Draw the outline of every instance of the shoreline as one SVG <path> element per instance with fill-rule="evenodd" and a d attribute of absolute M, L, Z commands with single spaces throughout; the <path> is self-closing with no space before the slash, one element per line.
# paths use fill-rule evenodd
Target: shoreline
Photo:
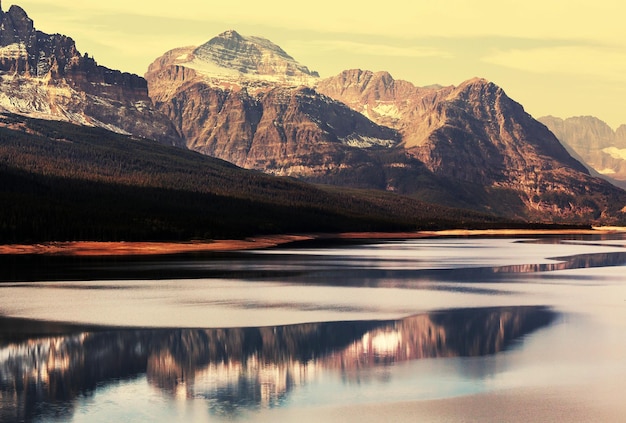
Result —
<path fill-rule="evenodd" d="M 476 230 L 455 229 L 435 231 L 397 232 L 349 232 L 333 234 L 279 235 L 270 235 L 233 240 L 190 241 L 186 242 L 132 241 L 105 242 L 95 241 L 82 241 L 50 242 L 31 244 L 12 244 L 0 245 L 0 255 L 47 255 L 70 256 L 123 256 L 144 255 L 148 256 L 202 252 L 230 252 L 270 248 L 297 242 L 320 240 L 354 240 L 415 239 L 449 237 L 464 237 L 525 236 L 578 235 L 604 235 L 626 233 L 626 227 L 598 227 L 591 229 L 498 229 Z"/>

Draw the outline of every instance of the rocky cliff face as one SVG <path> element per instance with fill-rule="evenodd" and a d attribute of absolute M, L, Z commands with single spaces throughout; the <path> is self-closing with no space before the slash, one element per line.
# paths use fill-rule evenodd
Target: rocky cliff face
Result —
<path fill-rule="evenodd" d="M 538 118 L 544 124 L 556 135 L 558 139 L 585 163 L 592 172 L 596 172 L 615 184 L 624 188 L 626 187 L 626 125 L 622 125 L 615 131 L 604 122 L 597 118 L 590 116 L 571 117 L 566 119 L 550 116 Z"/>
<path fill-rule="evenodd" d="M 33 22 L 19 6 L 11 6 L 7 12 L 0 10 L 0 110 L 37 117 L 59 119 L 94 126 L 99 126 L 118 132 L 156 139 L 169 144 L 181 143 L 173 126 L 164 116 L 152 108 L 151 102 L 147 95 L 147 85 L 145 80 L 139 76 L 110 69 L 98 65 L 93 58 L 80 54 L 71 38 L 57 34 L 49 35 L 35 29 Z"/>

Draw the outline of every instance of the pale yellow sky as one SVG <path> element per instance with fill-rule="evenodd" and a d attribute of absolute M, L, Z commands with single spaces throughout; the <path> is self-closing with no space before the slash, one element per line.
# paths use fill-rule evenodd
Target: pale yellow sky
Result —
<path fill-rule="evenodd" d="M 455 85 L 478 75 L 496 83 L 535 117 L 550 114 L 561 117 L 593 115 L 616 127 L 626 121 L 626 3 L 621 0 L 546 0 L 512 0 L 380 1 L 376 2 L 323 0 L 312 2 L 231 0 L 219 2 L 180 0 L 174 2 L 138 0 L 111 0 L 104 2 L 77 0 L 28 0 L 9 2 L 5 0 L 2 6 L 5 11 L 14 3 L 26 10 L 38 29 L 48 33 L 62 33 L 74 38 L 80 51 L 89 53 L 102 65 L 143 75 L 151 61 L 171 48 L 188 45 L 199 45 L 227 29 L 234 29 L 243 34 L 265 37 L 279 45 L 298 61 L 326 77 L 351 68 L 388 71 L 397 79 L 406 79 L 418 85 Z"/>

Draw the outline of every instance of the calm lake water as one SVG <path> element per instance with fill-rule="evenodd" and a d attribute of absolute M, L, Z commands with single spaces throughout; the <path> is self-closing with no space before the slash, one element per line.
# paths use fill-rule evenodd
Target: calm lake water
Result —
<path fill-rule="evenodd" d="M 477 397 L 502 392 L 549 392 L 577 401 L 582 391 L 592 407 L 620 407 L 604 391 L 625 392 L 626 379 L 626 241 L 623 236 L 526 239 L 429 239 L 326 246 L 309 245 L 240 253 L 140 258 L 0 257 L 0 421 L 67 422 L 271 421 L 296 411 L 314 421 L 326 410 Z M 396 410 L 393 420 L 413 421 L 420 416 Z M 359 421 L 356 415 L 338 413 L 337 421 Z"/>

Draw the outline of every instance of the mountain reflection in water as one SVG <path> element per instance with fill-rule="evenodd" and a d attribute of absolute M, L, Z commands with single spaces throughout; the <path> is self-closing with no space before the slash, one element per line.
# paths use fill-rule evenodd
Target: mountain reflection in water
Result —
<path fill-rule="evenodd" d="M 338 373 L 346 380 L 358 377 L 359 371 L 410 360 L 441 357 L 478 356 L 500 352 L 522 337 L 551 323 L 556 314 L 545 307 L 513 307 L 451 310 L 418 315 L 395 321 L 316 323 L 273 327 L 222 329 L 124 329 L 98 330 L 48 324 L 12 319 L 0 319 L 0 421 L 66 420 L 72 417 L 77 399 L 93 396 L 97 391 L 120 382 L 145 376 L 148 382 L 166 396 L 205 400 L 211 413 L 228 416 L 241 410 L 279 406 L 295 388 L 306 385 L 312 378 L 323 372 Z M 45 336 L 26 335 L 33 329 L 43 327 L 50 332 Z"/>

